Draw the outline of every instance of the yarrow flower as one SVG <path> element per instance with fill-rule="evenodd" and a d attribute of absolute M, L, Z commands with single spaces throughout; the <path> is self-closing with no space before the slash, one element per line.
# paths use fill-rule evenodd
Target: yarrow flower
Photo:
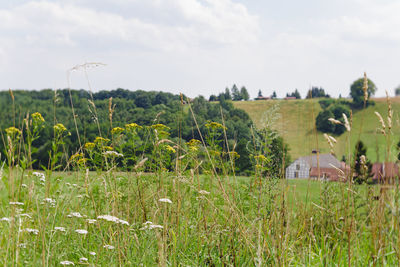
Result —
<path fill-rule="evenodd" d="M 62 232 L 66 232 L 66 231 L 64 227 L 54 227 L 54 230 Z"/>
<path fill-rule="evenodd" d="M 142 224 L 145 225 L 141 228 L 140 229 L 140 230 L 144 230 L 159 229 L 163 229 L 163 226 L 155 224 L 154 224 L 150 221 L 146 221 L 146 222 Z"/>
<path fill-rule="evenodd" d="M 107 245 L 102 246 L 107 249 L 112 250 L 115 248 L 114 246 L 110 245 L 107 244 Z"/>
<path fill-rule="evenodd" d="M 82 218 L 83 216 L 78 212 L 72 212 L 71 214 L 67 215 L 67 217 L 72 218 L 73 217 Z"/>
<path fill-rule="evenodd" d="M 75 265 L 73 262 L 69 261 L 61 261 L 60 264 L 63 265 Z"/>
<path fill-rule="evenodd" d="M 84 235 L 88 234 L 88 231 L 83 229 L 78 229 L 74 231 L 77 232 L 79 234 L 83 234 Z"/>
<path fill-rule="evenodd" d="M 0 218 L 0 221 L 4 221 L 11 222 L 11 218 L 3 217 L 4 218 Z"/>
<path fill-rule="evenodd" d="M 21 202 L 9 202 L 10 205 L 17 205 L 22 206 L 25 204 Z"/>
<path fill-rule="evenodd" d="M 99 219 L 105 220 L 109 222 L 111 222 L 127 225 L 129 226 L 129 223 L 127 221 L 123 220 L 120 219 L 114 216 L 110 215 L 101 215 L 96 218 Z"/>
<path fill-rule="evenodd" d="M 81 262 L 86 262 L 89 260 L 87 258 L 83 257 L 82 257 L 78 260 Z"/>
<path fill-rule="evenodd" d="M 199 194 L 206 195 L 210 194 L 211 193 L 205 190 L 201 190 L 200 189 Z"/>
<path fill-rule="evenodd" d="M 55 206 L 56 201 L 53 199 L 49 198 L 45 198 L 44 201 L 45 202 L 49 204 L 53 207 Z"/>
<path fill-rule="evenodd" d="M 159 202 L 162 202 L 172 204 L 172 201 L 170 199 L 166 198 L 163 198 L 159 199 Z"/>
<path fill-rule="evenodd" d="M 19 231 L 22 232 L 26 232 L 31 233 L 35 235 L 38 235 L 39 231 L 40 230 L 30 228 L 26 228 Z"/>
<path fill-rule="evenodd" d="M 86 221 L 90 224 L 93 224 L 98 221 L 94 219 L 87 219 Z"/>
<path fill-rule="evenodd" d="M 95 256 L 96 254 L 96 252 L 89 252 L 90 255 Z"/>
<path fill-rule="evenodd" d="M 40 180 L 41 182 L 45 182 L 45 175 L 43 173 L 37 172 L 33 172 L 32 174 L 37 177 L 41 179 Z"/>

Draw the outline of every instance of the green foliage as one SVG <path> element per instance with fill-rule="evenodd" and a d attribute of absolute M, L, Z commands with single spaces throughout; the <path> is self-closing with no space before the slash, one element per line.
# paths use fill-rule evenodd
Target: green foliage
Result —
<path fill-rule="evenodd" d="M 322 99 L 317 102 L 320 104 L 320 105 L 322 109 L 324 109 L 328 108 L 331 104 L 335 103 L 335 100 L 333 99 Z"/>
<path fill-rule="evenodd" d="M 40 139 L 38 135 L 39 128 L 33 128 L 34 133 L 27 132 L 27 150 L 33 159 L 27 159 L 26 165 L 35 168 L 42 166 L 48 166 L 53 170 L 62 167 L 71 166 L 68 162 L 69 156 L 79 152 L 85 144 L 94 142 L 97 137 L 107 138 L 112 141 L 106 146 L 111 146 L 127 157 L 115 159 L 115 164 L 119 167 L 125 169 L 132 169 L 137 162 L 139 155 L 151 155 L 155 145 L 148 141 L 149 130 L 143 129 L 137 129 L 133 135 L 123 132 L 123 137 L 112 134 L 111 129 L 117 127 L 124 129 L 126 124 L 133 123 L 143 126 L 150 126 L 156 121 L 170 128 L 169 139 L 176 141 L 180 138 L 187 142 L 192 139 L 201 139 L 191 114 L 186 107 L 181 105 L 179 96 L 161 92 L 132 91 L 119 89 L 111 91 L 102 91 L 93 94 L 93 102 L 88 102 L 91 98 L 90 93 L 83 90 L 72 90 L 71 95 L 76 115 L 78 134 L 75 130 L 75 125 L 72 119 L 70 98 L 68 90 L 57 90 L 57 101 L 53 106 L 54 91 L 49 90 L 35 91 L 15 91 L 16 119 L 30 111 L 40 112 L 45 120 L 40 125 Z M 226 127 L 226 141 L 224 136 L 218 136 L 217 140 L 221 145 L 222 152 L 239 150 L 241 156 L 236 160 L 235 170 L 239 173 L 251 173 L 253 169 L 250 159 L 250 152 L 247 148 L 252 136 L 250 132 L 252 121 L 245 111 L 234 108 L 231 101 L 227 101 L 222 96 L 219 104 L 209 103 L 203 96 L 193 99 L 191 105 L 201 132 L 206 134 L 205 124 L 209 121 L 222 122 L 221 113 Z M 0 103 L 3 108 L 0 113 L 3 118 L 0 122 L 0 129 L 4 129 L 13 124 L 12 106 L 8 92 L 0 92 Z M 102 147 L 97 146 L 91 151 L 85 151 L 85 155 L 88 159 L 87 166 L 92 169 L 104 169 L 106 165 L 104 160 Z M 62 122 L 67 130 L 68 136 L 63 136 L 54 140 L 53 128 L 54 114 L 58 122 Z M 175 155 L 169 155 L 170 159 L 163 167 L 172 170 L 172 159 Z M 16 123 L 22 127 L 25 123 L 23 119 L 17 119 Z M 7 152 L 3 141 L 0 145 L 0 151 Z M 112 127 L 110 119 L 110 107 L 114 110 L 112 114 Z M 150 160 L 147 164 L 152 164 Z"/>
<path fill-rule="evenodd" d="M 350 108 L 346 105 L 340 104 L 332 99 L 326 99 L 318 101 L 321 106 L 326 108 L 320 112 L 316 118 L 316 124 L 317 130 L 326 133 L 331 133 L 336 135 L 340 135 L 345 132 L 344 120 L 343 115 L 344 113 L 348 117 L 350 117 Z M 341 124 L 335 124 L 329 121 L 328 118 L 332 118 L 336 120 L 341 122 Z"/>
<path fill-rule="evenodd" d="M 237 84 L 234 84 L 231 89 L 232 99 L 234 101 L 239 101 L 243 99 L 242 95 L 241 94 L 241 93 L 236 85 Z"/>
<path fill-rule="evenodd" d="M 301 97 L 299 92 L 296 88 L 295 91 L 289 94 L 288 92 L 286 95 L 286 97 L 295 97 L 297 99 L 301 99 Z"/>
<path fill-rule="evenodd" d="M 312 87 L 307 93 L 306 99 L 313 98 L 322 98 L 320 97 L 330 98 L 330 95 L 325 93 L 325 91 L 321 86 L 320 88 L 316 87 Z"/>
<path fill-rule="evenodd" d="M 364 79 L 360 78 L 353 82 L 350 88 L 350 95 L 353 99 L 353 105 L 352 103 L 353 108 L 358 109 L 362 108 L 364 104 L 364 89 L 363 91 Z M 368 80 L 368 84 L 367 95 L 366 106 L 370 105 L 371 101 L 369 99 L 371 95 L 374 95 L 377 89 L 376 85 L 369 79 Z"/>
<path fill-rule="evenodd" d="M 316 118 L 316 126 L 317 130 L 326 133 L 330 133 L 334 132 L 335 128 L 335 125 L 327 119 L 334 117 L 332 116 L 334 116 L 331 110 L 324 110 L 320 112 Z"/>
<path fill-rule="evenodd" d="M 240 94 L 242 99 L 246 101 L 248 101 L 250 97 L 248 92 L 246 88 L 247 87 L 242 86 L 240 90 Z"/>
<path fill-rule="evenodd" d="M 354 171 L 356 175 L 354 179 L 355 182 L 359 184 L 366 183 L 368 180 L 368 178 L 372 177 L 371 170 L 372 172 L 372 165 L 370 161 L 366 158 L 367 152 L 367 148 L 362 141 L 358 141 L 355 146 L 354 158 L 355 160 L 354 167 Z"/>

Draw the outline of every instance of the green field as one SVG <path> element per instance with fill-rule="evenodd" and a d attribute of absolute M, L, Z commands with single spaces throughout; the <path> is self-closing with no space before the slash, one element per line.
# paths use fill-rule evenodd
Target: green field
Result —
<path fill-rule="evenodd" d="M 236 107 L 244 110 L 248 113 L 255 123 L 257 127 L 262 127 L 268 120 L 272 113 L 277 113 L 276 120 L 272 123 L 272 127 L 282 134 L 285 140 L 290 145 L 290 153 L 293 160 L 301 156 L 305 156 L 310 154 L 311 150 L 318 148 L 322 153 L 329 153 L 329 147 L 321 132 L 315 132 L 315 118 L 321 110 L 318 99 L 307 100 L 283 100 L 251 101 L 233 102 Z M 387 153 L 387 143 L 392 148 L 389 158 L 393 160 L 396 153 L 395 146 L 399 140 L 400 129 L 398 120 L 400 108 L 400 103 L 398 98 L 391 98 L 393 111 L 393 125 L 392 134 L 388 143 L 386 137 L 376 130 L 380 127 L 380 122 L 374 112 L 378 111 L 385 119 L 388 113 L 388 106 L 385 98 L 380 99 L 375 99 L 376 105 L 355 113 L 352 120 L 352 128 L 350 133 L 345 133 L 338 137 L 335 136 L 338 142 L 334 149 L 336 155 L 340 160 L 343 155 L 349 155 L 349 143 L 350 143 L 351 154 L 355 144 L 359 137 L 361 124 L 362 126 L 361 139 L 367 147 L 367 156 L 372 162 L 385 160 Z M 270 112 L 275 109 L 277 112 Z M 350 135 L 350 142 L 347 140 Z"/>
<path fill-rule="evenodd" d="M 13 170 L 6 170 L 1 183 L 0 240 L 0 263 L 7 266 L 58 266 L 64 264 L 99 266 L 224 266 L 253 266 L 259 264 L 277 266 L 305 266 L 350 265 L 364 266 L 373 262 L 390 265 L 398 262 L 400 255 L 395 253 L 398 240 L 398 229 L 379 237 L 379 232 L 384 230 L 383 225 L 389 226 L 399 222 L 399 218 L 389 212 L 390 206 L 381 208 L 381 202 L 373 200 L 373 195 L 379 191 L 377 186 L 355 186 L 350 184 L 323 182 L 308 180 L 270 180 L 260 177 L 187 176 L 164 172 L 156 175 L 118 172 L 57 172 L 47 176 L 45 182 L 30 171 L 23 174 Z M 13 189 L 19 203 L 13 204 L 7 193 Z M 398 192 L 391 189 L 384 194 L 390 201 Z M 382 216 L 371 223 L 370 216 Z M 349 230 L 351 234 L 351 241 L 347 242 Z"/>

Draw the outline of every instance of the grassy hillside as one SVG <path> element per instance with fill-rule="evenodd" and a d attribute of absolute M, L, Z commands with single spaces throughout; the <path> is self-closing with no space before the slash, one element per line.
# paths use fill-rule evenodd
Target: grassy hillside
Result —
<path fill-rule="evenodd" d="M 234 102 L 235 107 L 243 109 L 248 113 L 255 123 L 257 127 L 263 127 L 263 125 L 270 124 L 272 128 L 280 132 L 290 147 L 290 153 L 293 160 L 301 156 L 309 155 L 312 149 L 320 148 L 321 153 L 325 153 L 329 152 L 329 147 L 324 138 L 322 133 L 315 132 L 315 118 L 321 110 L 318 99 L 308 100 L 279 100 L 257 101 Z M 374 99 L 377 105 L 369 107 L 365 110 L 359 111 L 353 114 L 352 130 L 350 134 L 350 146 L 352 154 L 355 143 L 358 139 L 361 125 L 362 125 L 361 139 L 367 147 L 367 156 L 372 162 L 385 160 L 387 144 L 385 136 L 376 132 L 380 125 L 379 121 L 374 112 L 377 111 L 386 119 L 388 106 L 385 98 Z M 399 124 L 400 98 L 392 98 L 393 118 L 393 134 L 390 139 L 389 143 L 392 149 L 390 156 L 393 159 L 395 155 L 395 146 L 399 140 L 400 129 Z M 349 155 L 348 135 L 347 132 L 338 137 L 335 136 L 338 142 L 335 147 L 335 153 L 340 160 L 343 155 Z"/>

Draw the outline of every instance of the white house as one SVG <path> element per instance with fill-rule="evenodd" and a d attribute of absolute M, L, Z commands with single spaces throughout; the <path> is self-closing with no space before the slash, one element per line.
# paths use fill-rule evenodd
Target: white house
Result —
<path fill-rule="evenodd" d="M 337 160 L 336 157 L 331 154 L 321 154 L 317 155 L 314 151 L 311 156 L 300 157 L 290 165 L 286 169 L 286 175 L 285 175 L 287 179 L 304 178 L 320 178 L 332 180 L 338 180 L 338 169 L 345 170 L 340 161 Z"/>

